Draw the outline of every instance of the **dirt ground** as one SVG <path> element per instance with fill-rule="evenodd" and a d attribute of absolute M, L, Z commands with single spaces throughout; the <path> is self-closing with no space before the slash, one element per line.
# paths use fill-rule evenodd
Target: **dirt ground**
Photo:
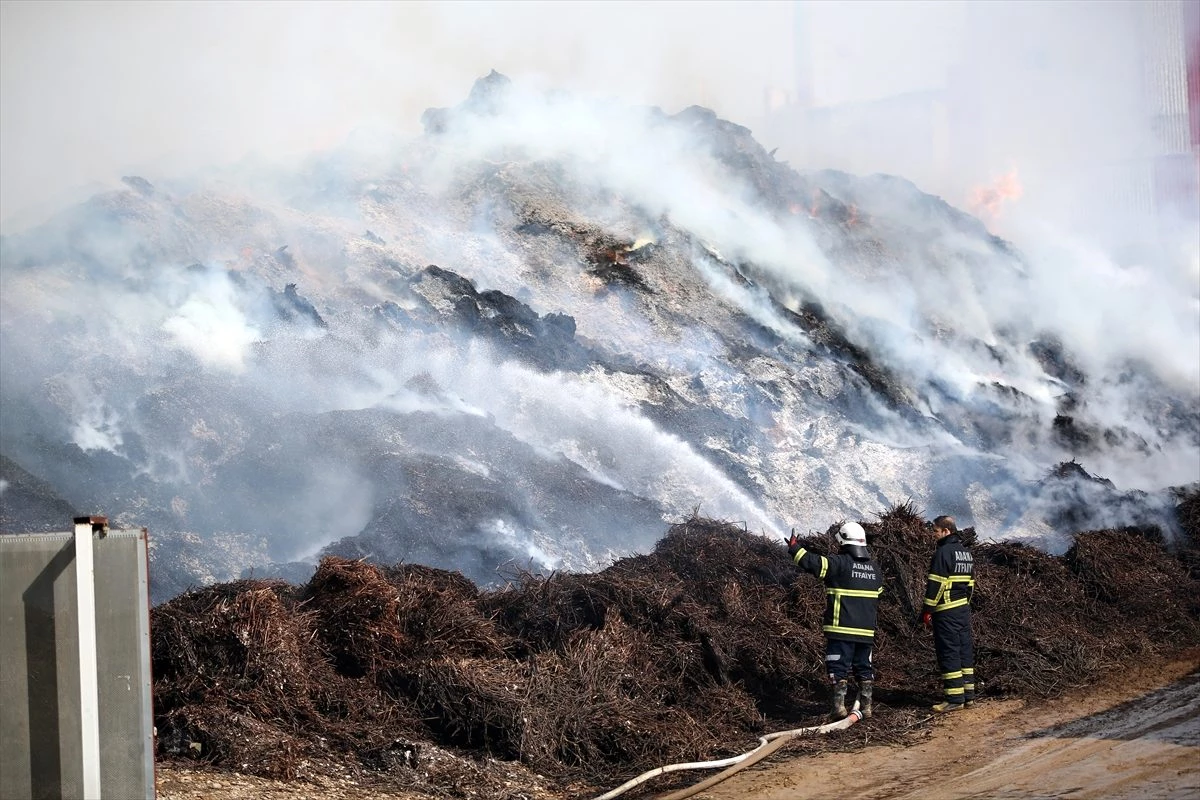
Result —
<path fill-rule="evenodd" d="M 1132 671 L 1118 681 L 1042 705 L 1027 705 L 1022 700 L 982 701 L 974 708 L 938 718 L 916 743 L 901 747 L 869 747 L 862 751 L 786 759 L 786 747 L 780 755 L 695 796 L 696 800 L 804 800 L 808 798 L 853 797 L 857 800 L 939 800 L 1045 798 L 1140 800 L 1147 798 L 1200 798 L 1200 651 L 1160 668 Z"/>
<path fill-rule="evenodd" d="M 264 800 L 367 800 L 372 797 L 381 800 L 426 800 L 421 796 L 379 792 L 347 780 L 324 780 L 317 783 L 286 782 L 266 779 L 238 773 L 230 773 L 208 769 L 197 769 L 170 764 L 156 766 L 157 800 L 251 800 L 257 798 Z"/>
<path fill-rule="evenodd" d="M 1102 685 L 1039 705 L 1017 700 L 982 700 L 972 709 L 937 718 L 906 745 L 870 747 L 860 751 L 788 758 L 787 747 L 768 759 L 695 796 L 696 800 L 806 800 L 810 798 L 853 797 L 857 800 L 941 800 L 1043 798 L 1138 800 L 1145 798 L 1200 798 L 1200 649 L 1168 664 L 1134 670 Z M 427 800 L 424 795 L 385 792 L 347 780 L 330 779 L 318 784 L 277 782 L 240 774 L 163 764 L 157 770 L 158 800 Z M 698 772 L 696 783 L 713 774 Z"/>

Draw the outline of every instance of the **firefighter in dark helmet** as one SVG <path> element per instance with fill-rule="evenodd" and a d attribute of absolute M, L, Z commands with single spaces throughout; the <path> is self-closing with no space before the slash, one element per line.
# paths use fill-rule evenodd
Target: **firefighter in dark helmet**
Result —
<path fill-rule="evenodd" d="M 854 676 L 859 686 L 859 707 L 864 716 L 871 716 L 874 674 L 872 655 L 879 597 L 882 592 L 882 572 L 868 552 L 864 528 L 856 522 L 847 522 L 840 527 L 835 537 L 840 551 L 828 557 L 806 551 L 793 531 L 788 543 L 788 552 L 799 567 L 821 579 L 825 585 L 826 603 L 822 628 L 826 638 L 826 668 L 833 690 L 831 715 L 837 719 L 848 716 L 846 700 L 849 679 Z"/>
<path fill-rule="evenodd" d="M 970 605 L 975 587 L 973 558 L 960 537 L 953 516 L 939 516 L 932 522 L 932 531 L 937 540 L 937 546 L 931 561 L 920 619 L 925 628 L 932 627 L 937 660 L 942 682 L 944 697 L 932 710 L 939 713 L 970 707 L 975 698 L 975 681 L 971 610 Z"/>

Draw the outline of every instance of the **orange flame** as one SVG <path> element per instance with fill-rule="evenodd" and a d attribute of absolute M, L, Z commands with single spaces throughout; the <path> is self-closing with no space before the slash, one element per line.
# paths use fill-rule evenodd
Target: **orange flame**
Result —
<path fill-rule="evenodd" d="M 1019 180 L 1016 169 L 1011 169 L 988 186 L 976 186 L 971 191 L 969 201 L 970 210 L 979 217 L 994 221 L 1000 217 L 1004 206 L 1021 198 L 1023 194 L 1023 188 Z"/>
<path fill-rule="evenodd" d="M 249 245 L 244 245 L 239 252 L 238 258 L 234 261 L 227 260 L 226 265 L 235 270 L 240 271 L 249 267 L 254 262 L 255 252 L 253 246 Z"/>

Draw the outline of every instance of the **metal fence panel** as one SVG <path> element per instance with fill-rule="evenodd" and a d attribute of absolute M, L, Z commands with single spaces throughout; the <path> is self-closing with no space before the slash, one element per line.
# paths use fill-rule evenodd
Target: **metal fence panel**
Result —
<path fill-rule="evenodd" d="M 0 737 L 0 798 L 72 798 L 82 796 L 81 710 L 74 536 L 70 533 L 0 535 Z M 101 795 L 118 800 L 154 797 L 153 731 L 149 647 L 149 615 L 146 531 L 140 530 L 110 531 L 103 537 L 93 534 L 99 703 Z"/>

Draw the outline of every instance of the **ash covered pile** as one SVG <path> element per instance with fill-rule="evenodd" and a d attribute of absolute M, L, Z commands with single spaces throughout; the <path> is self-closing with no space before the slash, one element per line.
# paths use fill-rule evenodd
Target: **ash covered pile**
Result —
<path fill-rule="evenodd" d="M 159 757 L 192 758 L 256 774 L 300 778 L 323 770 L 454 797 L 518 797 L 533 787 L 579 793 L 620 781 L 658 765 L 736 754 L 764 732 L 809 724 L 827 709 L 820 618 L 824 598 L 818 583 L 792 567 L 783 544 L 730 523 L 694 516 L 673 526 L 649 554 L 626 557 L 596 574 L 517 574 L 503 588 L 481 591 L 457 573 L 413 565 L 390 567 L 327 556 L 309 583 L 298 587 L 275 581 L 242 581 L 190 592 L 154 609 L 152 623 Z M 978 676 L 983 697 L 1049 697 L 1136 661 L 1200 644 L 1200 579 L 1189 571 L 1185 546 L 1168 547 L 1152 530 L 1129 528 L 1078 533 L 1061 557 L 1015 542 L 981 542 L 965 531 L 975 553 L 978 583 L 975 620 Z M 877 714 L 841 734 L 798 742 L 793 747 L 813 751 L 898 740 L 940 694 L 930 636 L 912 625 L 932 547 L 920 515 L 906 502 L 864 524 L 873 553 L 887 574 L 877 637 Z M 1191 491 L 1178 508 L 1194 544 L 1197 491 Z M 814 552 L 832 551 L 835 526 L 805 541 Z"/>
<path fill-rule="evenodd" d="M 1200 340 L 1194 287 L 1155 282 L 1169 274 L 999 239 L 981 221 L 899 177 L 797 170 L 779 161 L 745 128 L 697 106 L 674 113 L 521 86 L 496 73 L 481 78 L 461 105 L 427 112 L 423 134 L 406 141 L 353 139 L 295 165 L 245 164 L 195 176 L 134 177 L 37 227 L 0 238 L 0 530 L 45 530 L 76 514 L 105 514 L 115 525 L 152 530 L 151 585 L 155 603 L 193 586 L 268 575 L 305 583 L 323 556 L 435 565 L 486 584 L 506 564 L 583 573 L 653 547 L 666 524 L 695 510 L 777 537 L 795 520 L 848 518 L 903 498 L 953 514 L 965 526 L 1063 553 L 1073 531 L 1151 525 L 1176 535 L 1172 488 L 1200 481 Z M 1042 481 L 1052 465 L 1078 457 L 1112 481 L 1075 469 Z"/>

